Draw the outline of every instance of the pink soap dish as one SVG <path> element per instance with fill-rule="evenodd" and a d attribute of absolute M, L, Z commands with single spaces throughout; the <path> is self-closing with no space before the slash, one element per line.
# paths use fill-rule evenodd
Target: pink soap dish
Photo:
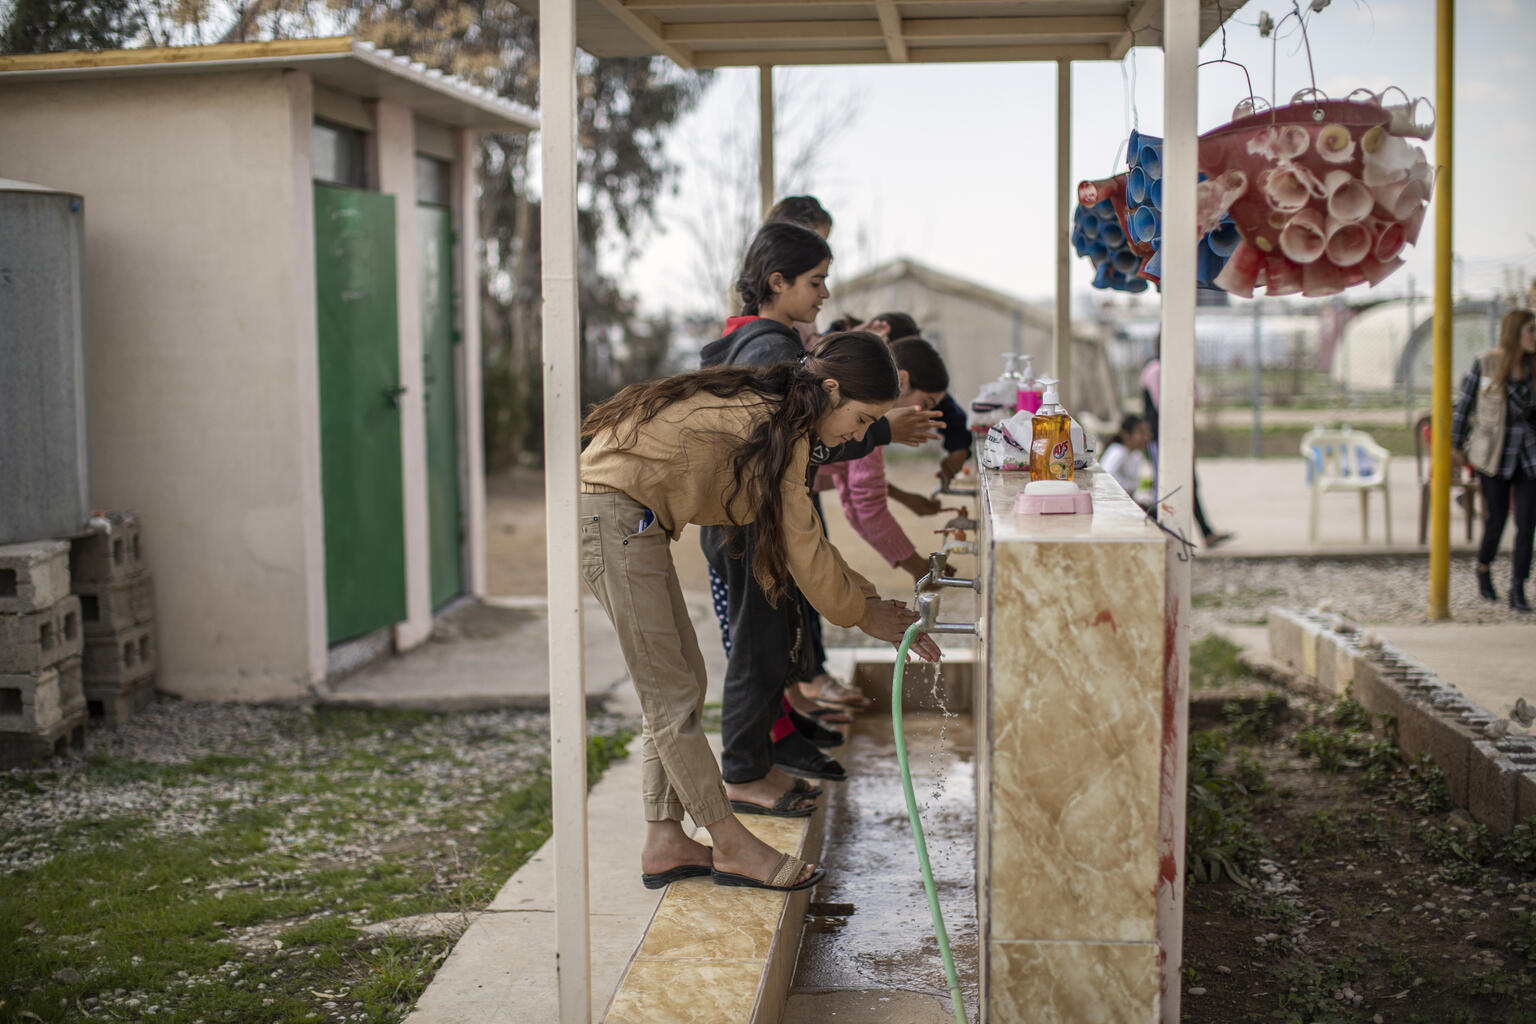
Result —
<path fill-rule="evenodd" d="M 1092 514 L 1092 494 L 1066 481 L 1036 481 L 1026 486 L 1026 490 L 1017 496 L 1014 508 L 1015 515 L 1078 514 Z"/>

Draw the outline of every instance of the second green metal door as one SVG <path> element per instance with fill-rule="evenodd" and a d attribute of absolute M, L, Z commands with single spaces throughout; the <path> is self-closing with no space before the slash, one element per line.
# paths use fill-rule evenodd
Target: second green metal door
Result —
<path fill-rule="evenodd" d="M 421 288 L 429 522 L 431 602 L 435 609 L 462 592 L 462 542 L 455 348 L 453 266 L 453 240 L 450 209 L 424 203 L 416 208 L 421 242 Z"/>

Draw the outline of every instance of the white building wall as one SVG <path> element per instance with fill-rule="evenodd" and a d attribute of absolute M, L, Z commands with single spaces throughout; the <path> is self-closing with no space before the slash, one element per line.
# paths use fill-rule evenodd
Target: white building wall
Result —
<path fill-rule="evenodd" d="M 324 674 L 325 638 L 312 205 L 309 181 L 309 88 L 305 76 L 274 71 L 0 84 L 0 176 L 48 184 L 86 197 L 86 315 L 93 505 L 141 513 L 146 559 L 155 574 L 160 688 L 186 697 L 256 700 L 303 695 Z"/>

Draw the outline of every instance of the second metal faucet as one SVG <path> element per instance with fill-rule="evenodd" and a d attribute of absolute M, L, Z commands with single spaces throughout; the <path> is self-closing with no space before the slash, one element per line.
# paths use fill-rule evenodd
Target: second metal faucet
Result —
<path fill-rule="evenodd" d="M 914 589 L 919 594 L 930 587 L 957 587 L 978 589 L 977 580 L 945 575 L 949 572 L 948 557 L 947 553 L 942 551 L 929 554 L 929 572 L 917 581 Z"/>

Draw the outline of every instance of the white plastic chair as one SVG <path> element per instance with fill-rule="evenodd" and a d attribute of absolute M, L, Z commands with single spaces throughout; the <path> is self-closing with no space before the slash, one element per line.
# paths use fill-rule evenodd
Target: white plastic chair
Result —
<path fill-rule="evenodd" d="M 1390 495 L 1388 479 L 1390 453 L 1365 432 L 1352 430 L 1348 426 L 1335 430 L 1314 427 L 1300 441 L 1300 453 L 1307 462 L 1307 475 L 1311 490 L 1309 540 L 1316 544 L 1318 536 L 1321 495 L 1329 491 L 1353 491 L 1359 494 L 1362 541 L 1368 541 L 1368 496 L 1371 490 L 1380 490 L 1385 514 L 1386 542 L 1392 544 L 1391 529 Z"/>

